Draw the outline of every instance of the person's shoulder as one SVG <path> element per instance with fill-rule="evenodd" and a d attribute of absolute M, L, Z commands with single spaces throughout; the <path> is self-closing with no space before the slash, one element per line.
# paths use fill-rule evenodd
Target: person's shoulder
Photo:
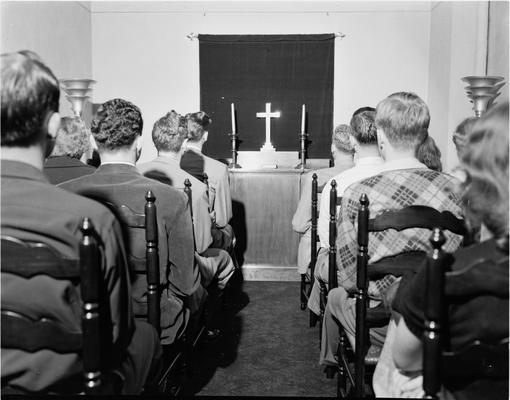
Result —
<path fill-rule="evenodd" d="M 65 213 L 79 217 L 88 217 L 93 219 L 96 224 L 99 223 L 102 225 L 112 224 L 115 219 L 115 217 L 107 207 L 98 202 L 71 192 L 62 187 L 53 187 L 53 195 L 56 201 L 46 205 L 55 206 L 61 213 Z"/>
<path fill-rule="evenodd" d="M 217 160 L 211 157 L 204 155 L 205 165 L 205 169 L 210 169 L 214 174 L 219 175 L 223 175 L 228 174 L 228 166 L 220 161 Z"/>
<path fill-rule="evenodd" d="M 157 202 L 158 198 L 160 199 L 165 199 L 163 204 L 171 204 L 175 202 L 184 202 L 186 198 L 185 194 L 180 190 L 172 186 L 162 183 L 155 179 L 150 178 L 142 175 L 137 180 L 137 185 L 142 186 L 153 191 Z"/>

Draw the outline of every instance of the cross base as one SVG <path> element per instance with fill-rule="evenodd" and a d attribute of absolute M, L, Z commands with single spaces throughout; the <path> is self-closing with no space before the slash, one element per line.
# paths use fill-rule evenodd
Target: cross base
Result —
<path fill-rule="evenodd" d="M 263 152 L 275 152 L 276 150 L 269 141 L 266 141 L 264 145 L 261 147 L 260 151 Z"/>

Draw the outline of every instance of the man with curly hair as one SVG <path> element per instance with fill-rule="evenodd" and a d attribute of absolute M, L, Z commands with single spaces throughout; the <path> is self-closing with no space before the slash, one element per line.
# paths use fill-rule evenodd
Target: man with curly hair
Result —
<path fill-rule="evenodd" d="M 135 166 L 141 150 L 143 119 L 138 107 L 124 99 L 112 99 L 99 106 L 97 119 L 92 122 L 92 133 L 97 145 L 101 160 L 101 164 L 94 174 L 81 177 L 58 185 L 65 189 L 90 198 L 119 207 L 123 205 L 140 214 L 144 213 L 146 191 L 150 189 L 156 198 L 160 270 L 160 282 L 163 289 L 160 298 L 161 315 L 161 341 L 164 346 L 170 344 L 183 333 L 188 322 L 191 311 L 186 303 L 202 301 L 205 296 L 205 292 L 200 283 L 200 275 L 194 261 L 194 246 L 190 210 L 187 197 L 181 192 L 167 185 L 143 176 Z M 147 314 L 146 279 L 144 275 L 138 274 L 134 278 L 132 295 L 135 316 L 145 319 Z M 145 229 L 129 228 L 124 226 L 125 236 L 128 240 L 127 250 L 136 259 L 145 259 Z"/>
<path fill-rule="evenodd" d="M 138 165 L 140 172 L 146 176 L 160 181 L 183 191 L 186 178 L 190 181 L 192 194 L 192 215 L 196 249 L 195 256 L 200 268 L 203 287 L 208 287 L 215 279 L 219 289 L 224 289 L 235 268 L 230 255 L 224 250 L 230 243 L 225 240 L 215 243 L 212 233 L 213 225 L 210 213 L 207 188 L 204 184 L 190 174 L 180 168 L 180 162 L 183 151 L 183 147 L 188 133 L 186 119 L 173 110 L 155 122 L 152 133 L 152 138 L 158 152 L 158 157 L 150 162 Z"/>
<path fill-rule="evenodd" d="M 89 134 L 83 121 L 78 118 L 65 117 L 61 119 L 61 125 L 56 139 L 55 146 L 52 153 L 45 163 L 44 168 L 44 172 L 51 183 L 56 184 L 80 177 L 81 176 L 90 174 L 94 172 L 95 168 L 86 164 L 85 163 L 91 148 Z"/>
<path fill-rule="evenodd" d="M 121 229 L 115 217 L 107 208 L 96 202 L 58 188 L 48 182 L 42 171 L 45 157 L 50 153 L 60 124 L 59 106 L 60 86 L 56 77 L 36 54 L 19 53 L 1 54 L 1 234 L 26 241 L 43 242 L 67 258 L 77 258 L 81 236 L 79 227 L 83 217 L 89 217 L 99 238 L 98 242 L 103 259 L 101 292 L 106 304 L 105 315 L 109 316 L 110 337 L 109 345 L 101 348 L 101 357 L 107 371 L 115 371 L 123 380 L 122 394 L 139 394 L 161 355 L 161 348 L 157 333 L 151 325 L 133 319 L 130 297 L 131 285 Z M 2 303 L 21 311 L 25 310 L 36 320 L 45 318 L 62 322 L 63 326 L 73 331 L 81 326 L 81 313 L 75 309 L 81 298 L 79 285 L 75 282 L 39 275 L 28 279 L 2 272 Z M 33 391 L 50 390 L 53 385 L 76 375 L 82 369 L 81 353 L 61 354 L 46 350 L 29 353 L 14 349 L 2 349 L 2 384 Z"/>

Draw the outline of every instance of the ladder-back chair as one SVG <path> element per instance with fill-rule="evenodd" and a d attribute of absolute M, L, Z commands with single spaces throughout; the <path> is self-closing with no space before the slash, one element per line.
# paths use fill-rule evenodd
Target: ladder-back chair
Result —
<path fill-rule="evenodd" d="M 445 324 L 448 320 L 445 315 L 449 308 L 447 297 L 455 295 L 453 286 L 449 291 L 448 280 L 452 278 L 448 271 L 455 259 L 443 251 L 442 247 L 445 242 L 444 233 L 437 227 L 431 236 L 432 249 L 427 258 L 426 271 L 425 320 L 423 346 L 423 386 L 425 398 L 437 400 L 443 379 L 461 379 L 466 382 L 479 378 L 487 378 L 494 382 L 505 382 L 508 390 L 508 381 L 509 343 L 508 336 L 495 343 L 484 342 L 482 338 L 476 340 L 463 348 L 455 350 L 449 349 L 446 345 L 448 341 L 447 334 L 448 330 Z M 485 293 L 491 293 L 494 288 L 508 287 L 508 273 L 502 275 L 499 271 L 502 271 L 501 265 L 508 266 L 508 256 L 498 265 L 487 260 L 482 260 L 471 265 L 461 272 L 463 281 L 476 282 L 478 287 L 483 287 Z"/>
<path fill-rule="evenodd" d="M 133 229 L 141 229 L 145 230 L 146 249 L 145 258 L 137 258 L 129 251 L 128 260 L 135 274 L 146 275 L 147 287 L 147 321 L 160 333 L 161 329 L 160 318 L 160 297 L 161 293 L 160 282 L 160 269 L 159 264 L 158 241 L 157 211 L 155 202 L 156 198 L 151 190 L 147 190 L 145 197 L 146 202 L 144 208 L 144 213 L 138 213 L 134 211 L 128 206 L 120 204 L 113 204 L 109 202 L 104 202 L 115 214 L 127 232 Z"/>
<path fill-rule="evenodd" d="M 401 231 L 411 228 L 419 228 L 432 230 L 437 227 L 447 230 L 468 239 L 469 234 L 464 220 L 456 217 L 449 211 L 440 212 L 432 207 L 417 205 L 408 206 L 398 210 L 387 210 L 370 220 L 369 199 L 364 193 L 360 198 L 360 204 L 358 210 L 358 245 L 356 290 L 356 305 L 354 371 L 353 377 L 348 365 L 347 346 L 348 342 L 342 328 L 340 328 L 340 338 L 337 355 L 339 360 L 338 381 L 339 396 L 345 396 L 347 392 L 346 385 L 349 377 L 355 397 L 365 397 L 365 371 L 367 366 L 374 368 L 378 360 L 380 348 L 373 346 L 369 346 L 369 328 L 384 326 L 389 322 L 389 314 L 382 305 L 368 310 L 368 279 L 377 280 L 388 274 L 400 276 L 417 269 L 426 257 L 426 253 L 417 251 L 399 254 L 395 256 L 385 258 L 373 264 L 368 265 L 368 258 L 369 232 L 379 232 L 391 229 Z"/>
<path fill-rule="evenodd" d="M 2 274 L 8 273 L 26 279 L 41 275 L 45 275 L 58 280 L 69 280 L 80 287 L 82 305 L 81 332 L 72 331 L 51 318 L 32 319 L 21 311 L 7 308 L 5 300 L 2 304 L 1 315 L 1 349 L 16 349 L 31 353 L 43 350 L 49 350 L 61 354 L 79 353 L 83 362 L 82 387 L 70 387 L 58 384 L 46 389 L 45 393 L 69 392 L 92 394 L 104 393 L 107 386 L 102 364 L 105 360 L 101 359 L 101 347 L 106 344 L 102 335 L 100 320 L 101 299 L 100 288 L 102 284 L 101 260 L 93 226 L 89 218 L 84 218 L 80 226 L 82 237 L 79 246 L 79 258 L 73 259 L 62 256 L 53 247 L 41 242 L 30 242 L 3 235 L 1 239 Z"/>

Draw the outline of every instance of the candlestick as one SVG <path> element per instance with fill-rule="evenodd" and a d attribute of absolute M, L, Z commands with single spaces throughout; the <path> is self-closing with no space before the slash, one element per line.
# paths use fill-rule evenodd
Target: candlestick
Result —
<path fill-rule="evenodd" d="M 231 103 L 231 118 L 232 130 L 232 134 L 236 135 L 235 134 L 236 132 L 235 121 L 235 112 L 234 103 Z"/>
<path fill-rule="evenodd" d="M 303 104 L 302 107 L 302 114 L 301 129 L 301 133 L 305 133 L 305 117 L 306 113 L 305 108 L 305 104 Z"/>

